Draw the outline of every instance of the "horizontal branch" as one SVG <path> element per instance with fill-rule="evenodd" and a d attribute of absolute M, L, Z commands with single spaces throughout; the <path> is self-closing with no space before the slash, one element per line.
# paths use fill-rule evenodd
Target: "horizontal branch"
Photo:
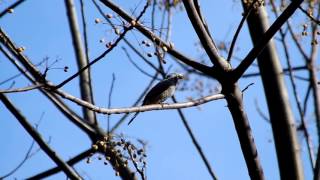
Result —
<path fill-rule="evenodd" d="M 33 85 L 26 87 L 20 88 L 10 89 L 4 90 L 0 90 L 0 93 L 10 93 L 23 92 L 32 90 L 37 89 L 44 86 L 44 84 L 36 84 L 38 85 Z"/>
<path fill-rule="evenodd" d="M 199 99 L 193 100 L 188 102 L 169 104 L 157 104 L 141 106 L 126 108 L 111 108 L 111 109 L 99 107 L 80 99 L 73 96 L 60 90 L 55 90 L 54 92 L 61 96 L 61 97 L 69 100 L 79 105 L 87 108 L 98 113 L 107 114 L 119 114 L 126 113 L 141 112 L 155 110 L 166 110 L 171 109 L 186 108 L 200 105 L 214 100 L 223 99 L 225 95 L 219 94 L 211 95 L 203 97 Z"/>

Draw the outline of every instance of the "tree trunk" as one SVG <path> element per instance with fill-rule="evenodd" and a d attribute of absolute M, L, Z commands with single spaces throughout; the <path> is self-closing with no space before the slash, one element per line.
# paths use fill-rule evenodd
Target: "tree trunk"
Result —
<path fill-rule="evenodd" d="M 282 73 L 282 68 L 278 58 L 275 46 L 271 40 L 258 57 L 258 63 L 266 97 L 273 133 L 279 166 L 281 179 L 303 179 L 303 171 L 299 146 L 297 139 L 297 133 L 293 115 Z M 257 12 L 255 11 L 251 13 L 247 20 L 252 40 L 254 44 L 258 42 L 262 34 L 268 29 L 269 25 L 266 10 L 262 5 Z M 244 10 L 247 6 L 243 3 Z"/>

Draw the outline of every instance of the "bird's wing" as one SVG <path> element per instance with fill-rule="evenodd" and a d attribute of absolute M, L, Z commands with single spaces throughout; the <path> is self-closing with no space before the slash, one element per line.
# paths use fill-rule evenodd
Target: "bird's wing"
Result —
<path fill-rule="evenodd" d="M 159 96 L 171 86 L 174 85 L 171 81 L 165 80 L 163 80 L 157 84 L 152 88 L 151 89 L 147 94 L 144 99 L 143 104 L 145 105 L 150 104 L 159 103 L 158 101 L 160 100 Z"/>

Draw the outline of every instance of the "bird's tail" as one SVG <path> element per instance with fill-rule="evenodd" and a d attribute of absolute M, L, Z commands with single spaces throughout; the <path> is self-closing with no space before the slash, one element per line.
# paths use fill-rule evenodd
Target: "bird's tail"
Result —
<path fill-rule="evenodd" d="M 130 124 L 136 117 L 139 113 L 140 112 L 136 112 L 133 117 L 132 117 L 128 123 L 129 126 Z"/>

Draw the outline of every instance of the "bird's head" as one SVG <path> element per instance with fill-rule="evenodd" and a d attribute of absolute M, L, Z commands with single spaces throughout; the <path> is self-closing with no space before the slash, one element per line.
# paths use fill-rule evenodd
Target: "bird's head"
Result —
<path fill-rule="evenodd" d="M 165 79 L 174 79 L 179 80 L 180 79 L 184 79 L 184 76 L 182 74 L 178 73 L 172 73 L 168 75 L 167 75 Z"/>

